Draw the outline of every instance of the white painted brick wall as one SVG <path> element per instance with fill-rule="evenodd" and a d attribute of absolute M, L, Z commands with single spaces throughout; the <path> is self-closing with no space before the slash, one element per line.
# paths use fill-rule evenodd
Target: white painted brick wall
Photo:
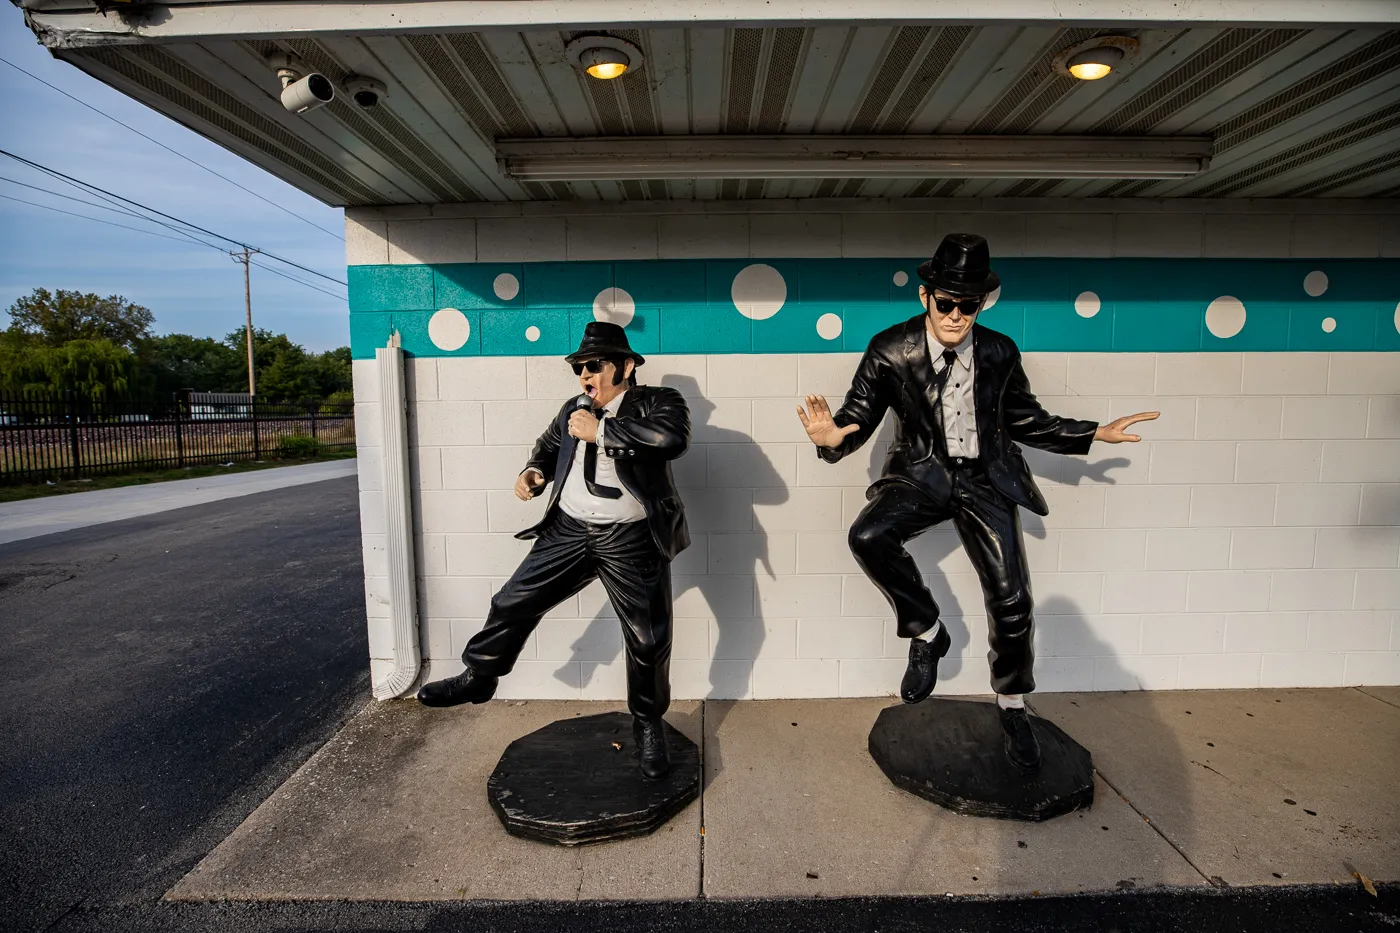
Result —
<path fill-rule="evenodd" d="M 1376 430 L 1395 408 L 1385 354 L 1279 354 L 1189 356 L 1029 354 L 1027 370 L 1062 395 L 1043 395 L 1052 410 L 1129 411 L 1155 405 L 1180 417 L 1145 427 L 1139 447 L 1098 445 L 1087 458 L 1032 457 L 1052 512 L 1046 519 L 1022 513 L 1038 605 L 1037 676 L 1041 690 L 1095 690 L 1389 683 L 1400 681 L 1400 443 Z M 881 455 L 872 448 L 834 467 L 816 460 L 793 414 L 799 391 L 842 392 L 856 357 L 844 354 L 767 356 L 756 386 L 746 357 L 653 357 L 643 374 L 655 384 L 688 375 L 714 405 L 677 470 L 695 542 L 673 567 L 677 631 L 672 680 L 677 697 L 880 696 L 896 691 L 907 643 L 894 636 L 892 614 L 851 558 L 845 535 Z M 481 626 L 490 598 L 529 548 L 512 534 L 537 519 L 542 503 L 520 503 L 509 491 L 532 442 L 573 386 L 559 360 L 533 359 L 422 359 L 413 382 L 440 397 L 413 400 L 414 467 L 425 480 L 415 495 L 424 654 L 434 677 L 453 672 L 466 639 Z M 547 617 L 500 694 L 515 697 L 622 697 L 625 692 L 620 633 L 600 587 L 594 585 Z M 956 643 L 939 691 L 977 693 L 988 691 L 980 587 L 954 535 L 941 527 L 911 543 Z M 382 602 L 382 511 L 375 470 L 360 471 L 372 655 L 383 661 L 391 644 Z M 366 417 L 378 417 L 372 367 L 355 364 L 356 390 Z M 1242 394 L 1271 387 L 1264 374 L 1291 373 L 1287 396 Z M 361 430 L 363 465 L 377 463 L 376 434 Z M 1218 394 L 1191 394 L 1195 379 L 1211 384 Z"/>
<path fill-rule="evenodd" d="M 1032 386 L 1052 412 L 1096 418 L 1155 408 L 1164 412 L 1137 447 L 1100 445 L 1085 459 L 1027 453 L 1052 510 L 1046 519 L 1022 513 L 1037 602 L 1037 680 L 1042 691 L 1400 684 L 1400 355 L 1392 353 L 1248 353 L 1027 355 Z M 874 445 L 834 467 L 817 461 L 792 411 L 800 393 L 844 394 L 858 353 L 762 356 L 653 356 L 641 375 L 651 384 L 677 384 L 691 394 L 697 416 L 692 449 L 676 466 L 695 544 L 673 565 L 676 617 L 671 681 L 676 697 L 882 696 L 896 691 L 908 643 L 896 637 L 890 608 L 852 561 L 844 537 L 883 453 Z M 434 218 L 434 208 L 354 210 L 347 222 L 347 256 L 352 263 L 783 256 L 884 256 L 925 254 L 930 232 L 961 226 L 991 231 L 998 256 L 1185 255 L 1263 257 L 1395 255 L 1381 240 L 1380 205 L 1351 202 L 921 202 L 876 204 L 846 201 L 676 204 L 519 204 L 453 208 L 453 218 Z M 534 438 L 577 384 L 561 361 L 554 358 L 424 358 L 411 361 L 408 383 L 424 677 L 434 679 L 461 671 L 460 653 L 528 545 L 511 536 L 537 518 L 541 503 L 519 503 L 509 491 Z M 596 584 L 549 613 L 501 689 L 502 697 L 621 698 L 625 681 L 618 624 Z M 986 628 L 979 585 L 954 537 L 939 530 L 911 543 L 954 641 L 937 689 L 942 693 L 987 693 Z M 378 394 L 373 360 L 354 363 L 371 669 L 382 678 L 392 643 L 385 600 Z"/>

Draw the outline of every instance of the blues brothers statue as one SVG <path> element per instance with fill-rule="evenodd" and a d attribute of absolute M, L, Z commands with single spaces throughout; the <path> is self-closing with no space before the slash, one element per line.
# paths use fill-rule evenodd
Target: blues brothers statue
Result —
<path fill-rule="evenodd" d="M 930 695 L 936 683 L 938 662 L 949 650 L 950 638 L 939 618 L 939 609 L 905 543 L 943 521 L 951 520 L 980 579 L 989 621 L 991 683 L 998 700 L 1006 755 L 1023 773 L 1038 770 L 1041 755 L 1024 708 L 1023 695 L 1034 690 L 1032 594 L 1018 511 L 1020 506 L 1042 516 L 1049 511 L 1016 444 L 1064 454 L 1086 454 L 1094 440 L 1115 443 L 1141 440 L 1124 429 L 1159 413 L 1140 413 L 1103 424 L 1058 417 L 1047 412 L 1032 393 L 1016 344 L 1008 337 L 975 322 L 989 294 L 999 287 L 984 237 L 951 233 L 918 269 L 923 313 L 872 337 L 841 408 L 833 415 L 824 397 L 809 394 L 797 412 L 821 459 L 833 463 L 861 448 L 875 433 L 888 410 L 895 412 L 895 431 L 879 479 L 867 490 L 867 503 L 849 530 L 849 543 L 857 562 L 894 608 L 898 636 L 910 639 L 908 664 L 900 689 L 905 703 L 918 703 Z"/>
<path fill-rule="evenodd" d="M 684 513 L 669 463 L 684 454 L 690 442 L 689 409 L 680 393 L 670 388 L 638 385 L 635 372 L 646 360 L 631 349 L 622 326 L 590 321 L 577 350 L 565 358 L 580 380 L 583 395 L 567 401 L 536 443 L 513 491 L 523 501 L 539 496 L 551 480 L 554 485 L 541 521 L 515 536 L 535 541 L 523 563 L 493 598 L 484 628 L 469 641 L 462 656 L 467 668 L 461 675 L 423 685 L 417 699 L 428 707 L 485 702 L 494 694 L 499 678 L 509 673 L 529 636 L 546 612 L 599 578 L 623 627 L 629 700 L 642 775 L 655 780 L 665 776 L 670 768 L 662 717 L 670 703 L 669 663 L 672 644 L 671 560 L 690 544 Z"/>

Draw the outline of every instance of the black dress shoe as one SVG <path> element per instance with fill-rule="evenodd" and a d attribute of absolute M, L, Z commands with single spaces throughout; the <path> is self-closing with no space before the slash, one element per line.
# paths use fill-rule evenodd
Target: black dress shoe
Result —
<path fill-rule="evenodd" d="M 653 780 L 658 780 L 666 776 L 671 769 L 664 728 L 664 724 L 661 719 L 646 719 L 635 717 L 633 723 L 634 737 L 638 752 L 640 770 L 644 777 Z"/>
<path fill-rule="evenodd" d="M 476 674 L 468 667 L 462 674 L 423 685 L 417 693 L 417 700 L 423 705 L 431 707 L 448 707 L 466 703 L 480 704 L 489 701 L 497 689 L 498 677 Z"/>
<path fill-rule="evenodd" d="M 938 662 L 948 651 L 952 642 L 945 626 L 940 626 L 938 633 L 931 642 L 917 637 L 910 639 L 909 662 L 901 684 L 901 697 L 905 703 L 917 703 L 928 697 L 936 685 Z"/>
<path fill-rule="evenodd" d="M 1041 759 L 1039 745 L 1034 735 L 1028 715 L 1023 708 L 1003 709 L 999 707 L 1001 724 L 1004 732 L 1004 748 L 1009 759 L 1021 772 L 1030 773 L 1038 770 Z"/>

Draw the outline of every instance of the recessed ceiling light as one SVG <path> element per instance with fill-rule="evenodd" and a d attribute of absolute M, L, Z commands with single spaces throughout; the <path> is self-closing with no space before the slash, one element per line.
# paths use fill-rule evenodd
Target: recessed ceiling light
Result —
<path fill-rule="evenodd" d="M 1098 80 L 1127 65 L 1134 57 L 1139 47 L 1139 40 L 1126 36 L 1099 36 L 1061 50 L 1051 62 L 1052 71 L 1084 81 Z"/>
<path fill-rule="evenodd" d="M 1067 60 L 1067 69 L 1074 77 L 1088 81 L 1100 79 L 1108 75 L 1124 58 L 1124 53 L 1120 48 L 1102 47 L 1080 52 Z"/>
<path fill-rule="evenodd" d="M 612 80 L 640 67 L 643 61 L 643 53 L 635 45 L 617 37 L 606 35 L 584 35 L 571 40 L 566 47 L 566 53 L 573 64 L 592 77 L 601 80 Z"/>
<path fill-rule="evenodd" d="M 630 68 L 630 58 L 624 53 L 613 49 L 593 48 L 584 51 L 580 57 L 580 63 L 588 74 L 598 79 L 609 80 L 619 77 Z"/>

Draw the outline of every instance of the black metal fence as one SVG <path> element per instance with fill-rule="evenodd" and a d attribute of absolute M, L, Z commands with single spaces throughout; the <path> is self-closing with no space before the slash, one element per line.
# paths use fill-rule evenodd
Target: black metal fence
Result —
<path fill-rule="evenodd" d="M 353 403 L 274 403 L 241 396 L 211 396 L 184 392 L 169 400 L 129 399 L 94 401 L 69 395 L 64 397 L 0 394 L 0 483 L 17 483 L 219 463 L 300 456 L 355 446 Z"/>

